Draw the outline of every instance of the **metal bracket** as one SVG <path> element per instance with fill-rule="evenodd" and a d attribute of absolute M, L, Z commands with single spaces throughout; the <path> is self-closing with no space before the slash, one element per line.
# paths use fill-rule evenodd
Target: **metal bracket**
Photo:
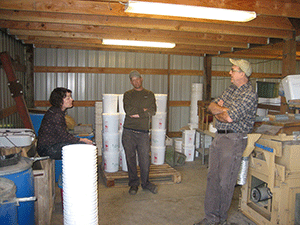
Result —
<path fill-rule="evenodd" d="M 20 83 L 19 80 L 14 80 L 16 81 L 9 82 L 8 84 L 11 94 L 13 98 L 17 97 L 21 95 L 23 95 L 23 87 Z"/>

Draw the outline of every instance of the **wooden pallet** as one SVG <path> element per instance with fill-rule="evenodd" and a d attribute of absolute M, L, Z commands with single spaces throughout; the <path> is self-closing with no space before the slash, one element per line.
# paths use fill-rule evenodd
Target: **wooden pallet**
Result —
<path fill-rule="evenodd" d="M 176 170 L 169 165 L 168 164 L 164 164 L 162 165 L 150 165 L 149 179 L 151 180 L 155 179 L 166 180 L 172 178 L 172 182 L 175 183 L 180 183 L 181 181 L 181 174 Z M 115 181 L 119 180 L 123 180 L 125 179 L 127 180 L 126 185 L 128 182 L 128 173 L 124 171 L 120 171 L 112 173 L 105 172 L 101 167 L 101 172 L 102 174 L 107 187 L 110 187 L 115 186 Z M 138 175 L 140 178 L 140 170 L 138 166 Z"/>

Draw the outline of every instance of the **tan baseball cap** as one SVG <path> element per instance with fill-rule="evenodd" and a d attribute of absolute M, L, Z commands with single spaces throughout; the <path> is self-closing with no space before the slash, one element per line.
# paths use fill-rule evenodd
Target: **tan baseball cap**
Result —
<path fill-rule="evenodd" d="M 229 59 L 229 60 L 232 64 L 237 66 L 245 73 L 247 77 L 250 77 L 252 73 L 252 68 L 250 62 L 246 60 L 242 59 L 236 59 L 238 60 L 233 59 Z"/>
<path fill-rule="evenodd" d="M 136 77 L 141 78 L 141 74 L 136 70 L 134 70 L 129 73 L 129 77 L 131 80 L 132 77 Z"/>

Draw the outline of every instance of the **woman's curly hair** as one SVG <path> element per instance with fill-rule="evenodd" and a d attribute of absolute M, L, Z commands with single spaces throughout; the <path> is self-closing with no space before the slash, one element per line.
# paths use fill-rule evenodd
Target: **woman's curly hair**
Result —
<path fill-rule="evenodd" d="M 57 87 L 59 88 L 55 88 L 51 93 L 49 102 L 50 102 L 52 106 L 60 108 L 61 107 L 63 103 L 63 99 L 65 98 L 67 93 L 71 93 L 73 92 L 69 89 L 61 87 Z"/>

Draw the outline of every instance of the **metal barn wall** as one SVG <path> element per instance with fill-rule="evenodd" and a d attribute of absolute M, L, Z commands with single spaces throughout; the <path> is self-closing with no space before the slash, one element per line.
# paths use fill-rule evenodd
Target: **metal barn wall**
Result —
<path fill-rule="evenodd" d="M 65 66 L 70 67 L 74 66 L 85 67 L 139 68 L 164 69 L 168 69 L 168 56 L 164 54 L 136 53 L 128 52 L 113 52 L 85 50 L 49 49 L 39 48 L 35 50 L 35 66 Z M 74 100 L 102 100 L 102 94 L 107 93 L 112 93 L 121 94 L 132 88 L 127 74 L 95 74 L 73 73 L 35 73 L 35 100 L 47 100 L 52 90 L 56 87 L 63 86 L 72 89 Z M 203 77 L 184 75 L 172 75 L 170 78 L 170 94 L 169 99 L 172 101 L 189 101 L 191 96 L 191 91 L 192 83 L 196 83 L 203 82 Z M 199 70 L 203 70 L 203 57 L 171 55 L 170 58 L 170 69 Z M 178 131 L 181 127 L 186 126 L 189 122 L 189 107 L 171 107 L 169 118 L 169 131 Z M 144 75 L 144 87 L 156 93 L 166 94 L 168 86 L 168 77 L 165 75 Z M 281 60 L 262 60 L 248 59 L 253 65 L 253 72 L 260 73 L 282 73 Z M 68 110 L 69 115 L 73 117 L 77 123 L 82 123 L 95 124 L 94 107 L 75 107 Z M 212 98 L 216 97 L 221 94 L 230 83 L 230 77 L 212 77 Z M 216 57 L 212 59 L 212 71 L 230 71 L 231 65 L 228 59 Z M 258 79 L 262 81 L 279 82 L 279 79 Z M 251 79 L 255 86 L 257 79 Z M 300 64 L 297 61 L 297 67 L 298 73 Z"/>
<path fill-rule="evenodd" d="M 16 60 L 20 60 L 20 64 L 25 65 L 26 62 L 24 61 L 25 57 L 25 47 L 21 42 L 16 40 L 2 31 L 0 31 L 0 52 L 8 52 L 12 59 Z M 8 82 L 6 74 L 4 70 L 0 68 L 0 108 L 3 109 L 11 107 L 15 105 L 15 102 L 11 95 L 10 91 L 8 87 Z M 0 128 L 3 127 L 14 126 L 12 127 L 20 128 L 24 126 L 20 118 L 18 113 L 15 113 L 10 116 L 0 120 Z M 25 82 L 25 77 L 23 72 L 16 71 L 16 76 L 24 88 Z"/>

